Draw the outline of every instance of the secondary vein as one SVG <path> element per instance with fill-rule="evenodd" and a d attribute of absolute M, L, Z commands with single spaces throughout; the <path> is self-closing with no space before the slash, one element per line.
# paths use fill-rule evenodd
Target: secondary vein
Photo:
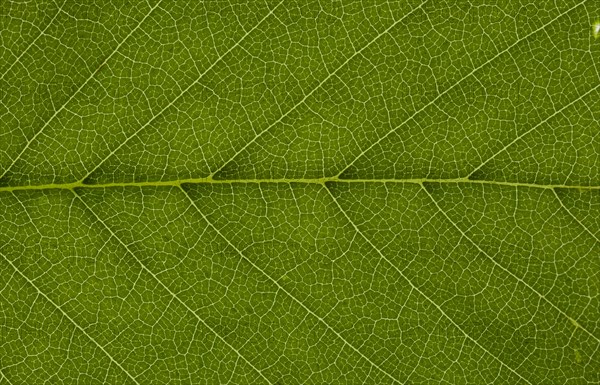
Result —
<path fill-rule="evenodd" d="M 148 274 L 179 303 L 210 331 L 225 345 L 238 355 L 238 357 L 251 367 L 256 373 L 270 384 L 272 383 L 265 375 L 244 356 L 238 350 L 219 334 L 203 319 L 191 308 L 182 300 L 147 267 L 142 262 L 126 243 L 121 240 L 117 235 L 95 212 L 76 191 L 72 191 L 75 196 L 95 219 L 116 239 L 135 260 L 140 266 L 142 270 Z"/>
<path fill-rule="evenodd" d="M 578 325 L 583 331 L 589 335 L 600 344 L 600 338 L 595 335 L 580 324 L 547 298 L 547 297 L 510 270 L 498 262 L 489 254 L 451 219 L 449 215 L 441 207 L 424 185 L 422 184 L 422 190 L 425 192 L 437 209 L 456 230 L 466 239 L 480 252 L 484 255 L 497 267 L 515 279 L 533 292 L 572 323 Z"/>
<path fill-rule="evenodd" d="M 395 383 L 403 383 L 397 379 L 374 362 L 365 355 L 357 348 L 348 342 L 339 332 L 334 329 L 321 317 L 314 312 L 285 288 L 276 280 L 269 275 L 264 270 L 243 254 L 241 250 L 234 245 L 228 238 L 226 238 L 216 226 L 212 224 L 204 213 L 200 209 L 186 191 L 182 187 L 181 189 L 191 204 L 202 217 L 207 224 L 209 226 L 216 231 L 218 235 L 230 245 L 240 256 L 243 259 L 275 285 L 290 298 L 299 305 L 312 316 L 316 318 L 320 322 L 330 331 L 336 335 L 343 343 L 357 353 L 374 367 L 390 379 Z"/>
<path fill-rule="evenodd" d="M 43 297 L 58 310 L 79 330 L 91 341 L 101 350 L 102 350 L 109 359 L 116 365 L 134 382 L 139 385 L 141 385 L 134 376 L 129 373 L 119 362 L 115 360 L 109 352 L 91 336 L 77 323 L 56 303 L 42 291 L 40 290 L 38 286 L 15 266 L 13 262 L 9 259 L 2 253 L 0 253 L 2 257 L 14 270 L 18 274 L 24 279 Z"/>
<path fill-rule="evenodd" d="M 326 185 L 324 188 L 327 192 L 334 203 L 345 218 L 357 233 L 369 244 L 371 248 L 375 250 L 383 260 L 395 270 L 411 287 L 413 289 L 440 311 L 441 314 L 454 326 L 468 339 L 481 349 L 488 354 L 502 365 L 524 381 L 531 385 L 533 384 L 514 369 L 506 364 L 498 357 L 488 350 L 461 328 L 459 324 L 454 321 L 442 308 L 410 280 L 408 276 L 389 259 L 382 252 L 360 229 L 349 216 L 339 203 L 329 188 Z"/>

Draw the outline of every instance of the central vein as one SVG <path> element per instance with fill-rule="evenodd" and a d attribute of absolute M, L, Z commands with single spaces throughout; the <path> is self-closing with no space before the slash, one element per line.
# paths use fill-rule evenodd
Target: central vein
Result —
<path fill-rule="evenodd" d="M 473 180 L 465 178 L 449 178 L 443 179 L 423 178 L 401 179 L 341 179 L 337 177 L 309 178 L 252 179 L 214 179 L 210 177 L 204 178 L 196 178 L 162 181 L 123 182 L 88 184 L 81 181 L 69 183 L 55 183 L 35 185 L 7 186 L 0 186 L 0 192 L 7 192 L 25 190 L 68 189 L 68 190 L 79 189 L 86 189 L 136 187 L 178 187 L 184 184 L 227 184 L 252 183 L 257 184 L 264 183 L 311 184 L 340 183 L 412 183 L 416 184 L 431 183 L 448 183 L 481 184 L 519 187 L 542 188 L 548 189 L 563 188 L 586 190 L 600 190 L 600 186 L 596 185 L 583 186 L 577 185 L 546 184 L 479 180 Z"/>

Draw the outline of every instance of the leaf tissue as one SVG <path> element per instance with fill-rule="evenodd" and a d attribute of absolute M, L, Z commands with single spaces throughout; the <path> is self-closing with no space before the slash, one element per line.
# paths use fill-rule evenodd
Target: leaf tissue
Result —
<path fill-rule="evenodd" d="M 600 2 L 596 0 L 432 1 L 335 1 L 1 0 L 0 15 L 0 384 L 600 384 L 600 42 L 597 38 Z"/>

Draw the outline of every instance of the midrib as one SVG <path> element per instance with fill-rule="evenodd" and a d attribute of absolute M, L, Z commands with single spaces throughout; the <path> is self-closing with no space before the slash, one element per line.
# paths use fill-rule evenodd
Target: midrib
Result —
<path fill-rule="evenodd" d="M 163 181 L 137 182 L 126 182 L 87 184 L 81 181 L 71 183 L 11 186 L 0 186 L 0 192 L 7 192 L 25 190 L 65 189 L 70 190 L 79 188 L 84 189 L 110 188 L 127 187 L 161 187 L 165 186 L 178 187 L 184 184 L 217 184 L 262 183 L 280 183 L 319 184 L 323 185 L 328 182 L 349 183 L 411 183 L 415 184 L 432 183 L 448 183 L 481 184 L 520 187 L 540 188 L 549 189 L 562 188 L 586 190 L 600 190 L 600 186 L 596 185 L 585 186 L 575 185 L 547 184 L 512 182 L 480 180 L 473 180 L 466 178 L 452 178 L 440 179 L 424 178 L 402 179 L 343 179 L 336 177 L 314 178 L 310 179 L 304 178 L 256 179 L 214 179 L 210 177 Z"/>

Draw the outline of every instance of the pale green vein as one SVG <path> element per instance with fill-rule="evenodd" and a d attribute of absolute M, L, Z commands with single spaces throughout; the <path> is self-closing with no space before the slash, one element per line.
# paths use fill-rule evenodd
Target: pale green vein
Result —
<path fill-rule="evenodd" d="M 488 159 L 484 161 L 472 171 L 468 174 L 467 178 L 470 177 L 497 156 L 505 151 L 519 141 L 524 137 L 533 132 L 538 128 L 577 102 L 581 100 L 600 87 L 600 84 L 598 84 L 589 90 L 582 94 L 578 97 L 556 111 L 532 127 L 528 130 L 519 135 L 514 139 L 492 155 Z"/>
<path fill-rule="evenodd" d="M 429 0 L 426 0 L 406 14 L 394 22 L 369 42 L 349 56 L 341 65 L 331 72 L 315 87 L 311 90 L 298 102 L 294 105 L 286 112 L 281 115 L 277 120 L 270 124 L 263 130 L 256 135 L 236 152 L 235 154 L 222 164 L 222 166 L 210 174 L 214 176 L 224 168 L 253 143 L 292 112 L 301 105 L 312 95 L 318 90 L 340 70 L 346 66 L 352 59 L 359 55 L 381 37 L 386 34 L 397 25 L 416 11 L 422 8 Z"/>
<path fill-rule="evenodd" d="M 265 376 L 265 375 L 246 358 L 232 345 L 219 334 L 203 319 L 191 308 L 182 300 L 148 268 L 141 261 L 131 250 L 128 245 L 123 242 L 107 224 L 103 222 L 100 218 L 77 192 L 76 190 L 72 190 L 75 197 L 85 206 L 88 211 L 96 220 L 99 223 L 116 239 L 135 260 L 146 273 L 148 274 L 178 302 L 219 339 L 223 344 L 236 353 L 238 357 L 248 364 L 255 372 L 270 384 L 272 383 Z"/>
<path fill-rule="evenodd" d="M 557 200 L 561 206 L 571 218 L 575 220 L 581 227 L 582 229 L 590 235 L 600 244 L 600 238 L 593 233 L 589 228 L 574 215 L 569 208 L 567 208 L 557 193 L 555 189 L 552 189 L 553 192 Z"/>
<path fill-rule="evenodd" d="M 460 228 L 441 207 L 427 189 L 424 184 L 420 184 L 422 188 L 439 211 L 455 229 L 481 253 L 487 257 L 494 265 L 515 279 L 521 284 L 526 287 L 557 311 L 568 320 L 572 323 L 578 325 L 584 332 L 590 336 L 600 344 L 600 339 L 584 327 L 547 298 L 546 296 L 538 291 L 521 278 L 498 262 L 472 239 L 469 235 Z"/>
<path fill-rule="evenodd" d="M 79 180 L 84 181 L 98 169 L 120 149 L 133 138 L 135 137 L 172 106 L 191 89 L 202 80 L 207 73 L 208 73 L 247 38 L 250 34 L 262 25 L 285 0 L 281 0 L 276 6 L 269 10 L 269 12 L 258 22 L 251 28 L 234 44 L 223 53 L 192 82 L 180 93 L 163 108 L 155 114 L 144 124 L 129 136 L 121 142 L 90 171 Z"/>
<path fill-rule="evenodd" d="M 39 289 L 37 285 L 16 267 L 11 260 L 6 257 L 2 252 L 0 254 L 3 258 L 14 270 L 18 274 L 24 279 L 43 297 L 58 310 L 79 330 L 91 341 L 100 349 L 101 349 L 108 358 L 116 365 L 133 381 L 137 384 L 141 385 L 134 376 L 129 373 L 119 362 L 114 359 L 104 347 L 100 344 L 90 335 L 65 312 L 62 308 L 43 292 Z"/>
<path fill-rule="evenodd" d="M 16 194 L 12 193 L 16 201 L 20 206 L 30 223 L 34 225 L 34 220 L 31 216 L 28 209 L 26 207 Z M 108 352 L 105 352 L 111 360 L 111 361 L 118 365 L 120 369 L 121 369 L 130 377 L 137 383 L 137 380 L 129 373 L 115 360 L 112 357 Z M 81 330 L 97 345 L 102 349 L 104 348 L 90 336 L 80 327 Z M 41 294 L 45 296 L 37 286 L 30 280 L 30 284 Z M 62 310 L 58 304 L 54 304 L 50 299 L 46 297 L 53 305 L 66 315 L 66 313 Z M 34 226 L 35 230 L 42 239 L 43 237 L 36 225 Z M 25 279 L 29 281 L 27 277 L 23 274 L 21 274 Z M 72 320 L 71 321 L 75 326 L 79 326 Z M 18 273 L 22 273 L 17 270 Z M 15 269 L 17 267 L 13 266 Z"/>
<path fill-rule="evenodd" d="M 186 191 L 180 187 L 180 189 L 185 195 L 191 204 L 202 217 L 205 222 L 224 240 L 239 254 L 239 256 L 264 276 L 291 299 L 302 307 L 307 312 L 321 323 L 347 346 L 367 361 L 371 365 L 382 373 L 396 383 L 401 383 L 403 382 L 397 379 L 370 359 L 357 348 L 351 344 L 337 331 L 332 327 L 321 317 L 312 310 L 285 288 L 275 279 L 268 275 L 266 271 L 256 264 L 249 258 L 228 239 L 221 232 L 216 226 L 212 224 L 204 213 L 200 209 Z"/>
<path fill-rule="evenodd" d="M 336 177 L 314 178 L 290 178 L 268 179 L 228 179 L 220 180 L 208 177 L 204 178 L 194 178 L 162 181 L 110 183 L 100 184 L 87 184 L 80 181 L 71 183 L 61 184 L 28 185 L 20 186 L 4 186 L 0 187 L 0 192 L 5 192 L 27 190 L 63 189 L 70 190 L 77 188 L 84 189 L 96 189 L 126 187 L 162 187 L 167 186 L 178 187 L 184 184 L 224 184 L 253 183 L 257 184 L 264 183 L 282 183 L 323 184 L 328 182 L 351 183 L 413 183 L 420 184 L 425 182 L 438 183 L 462 183 L 478 185 L 492 185 L 548 189 L 560 188 L 582 190 L 600 190 L 600 186 L 593 185 L 589 186 L 556 184 L 541 184 L 484 180 L 473 180 L 465 178 L 450 178 L 446 179 L 424 178 L 392 179 L 340 179 Z"/>
<path fill-rule="evenodd" d="M 65 0 L 59 7 L 57 12 L 44 28 L 31 42 L 16 58 L 10 65 L 6 71 L 0 76 L 1 81 L 7 73 L 9 73 L 14 66 L 15 65 L 20 62 L 21 58 L 25 55 L 34 44 L 38 41 L 40 37 L 44 36 L 48 28 L 53 24 L 55 20 L 62 11 L 63 7 L 68 2 Z"/>
<path fill-rule="evenodd" d="M 357 161 L 378 144 L 409 122 L 413 120 L 419 114 L 432 105 L 442 97 L 464 81 L 472 76 L 477 72 L 488 65 L 496 59 L 504 54 L 520 43 L 536 33 L 545 29 L 554 22 L 572 11 L 587 2 L 584 0 L 560 14 L 548 22 L 529 33 L 518 39 L 513 43 L 474 69 L 455 83 L 440 93 L 434 98 L 412 114 L 397 126 L 374 142 L 365 149 L 337 174 L 337 177 L 341 175 L 353 165 Z"/>
<path fill-rule="evenodd" d="M 439 312 L 463 334 L 468 339 L 498 362 L 504 367 L 529 384 L 533 385 L 531 382 L 520 374 L 514 369 L 506 364 L 472 337 L 457 324 L 441 307 L 414 284 L 404 272 L 388 259 L 378 247 L 363 233 L 346 212 L 339 203 L 329 188 L 325 184 L 324 188 L 338 209 L 355 231 L 358 234 L 374 249 L 385 262 L 398 272 L 399 275 L 417 292 L 430 303 L 437 308 Z"/>
<path fill-rule="evenodd" d="M 0 378 L 5 380 L 9 385 L 12 385 L 11 381 L 8 378 L 3 372 L 4 371 L 0 370 Z"/>
<path fill-rule="evenodd" d="M 89 76 L 77 89 L 53 114 L 44 124 L 32 137 L 26 144 L 17 156 L 13 159 L 12 163 L 8 166 L 0 176 L 1 179 L 3 177 L 8 173 L 29 147 L 49 125 L 60 112 L 65 109 L 68 104 L 72 101 L 88 83 L 92 79 L 96 76 L 96 75 L 121 47 L 134 33 L 160 4 L 161 0 L 159 0 L 131 31 L 129 33 L 115 48 L 97 68 Z"/>

